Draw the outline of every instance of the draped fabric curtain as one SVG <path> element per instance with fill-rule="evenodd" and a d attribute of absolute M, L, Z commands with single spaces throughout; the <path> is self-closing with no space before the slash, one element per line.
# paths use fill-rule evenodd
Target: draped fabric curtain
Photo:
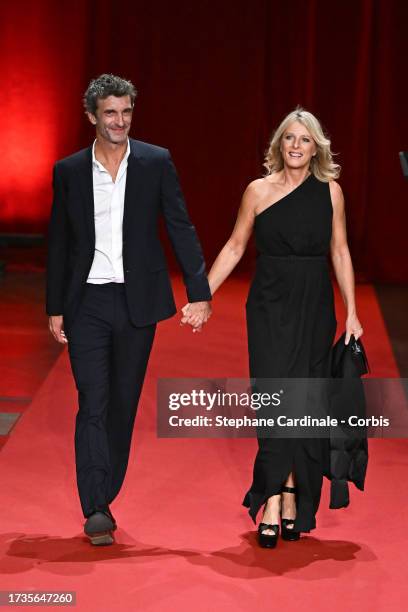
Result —
<path fill-rule="evenodd" d="M 4 3 L 0 11 L 0 45 L 3 77 L 1 146 L 3 161 L 0 176 L 0 231 L 45 231 L 51 200 L 51 169 L 55 160 L 92 143 L 93 133 L 84 116 L 81 97 L 90 79 L 105 71 L 132 79 L 138 90 L 131 136 L 170 148 L 178 169 L 192 219 L 198 230 L 209 264 L 232 232 L 242 193 L 249 181 L 262 176 L 263 155 L 270 135 L 281 119 L 299 103 L 319 117 L 326 129 L 343 170 L 339 180 L 345 194 L 349 242 L 359 280 L 407 283 L 406 246 L 408 184 L 402 176 L 397 152 L 408 149 L 406 31 L 408 20 L 408 3 L 404 0 L 294 0 L 290 2 L 230 0 L 192 2 L 83 0 Z M 253 243 L 240 269 L 252 268 Z"/>

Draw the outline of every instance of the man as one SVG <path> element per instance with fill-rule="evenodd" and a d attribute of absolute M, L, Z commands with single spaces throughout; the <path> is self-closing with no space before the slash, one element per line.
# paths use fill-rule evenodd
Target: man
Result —
<path fill-rule="evenodd" d="M 55 163 L 53 179 L 54 196 L 49 227 L 49 245 L 47 267 L 47 310 L 50 330 L 57 341 L 68 344 L 69 357 L 78 393 L 79 408 L 76 419 L 75 444 L 77 483 L 85 523 L 84 531 L 94 545 L 111 544 L 116 523 L 109 507 L 121 488 L 126 472 L 136 410 L 158 321 L 172 316 L 176 310 L 164 254 L 157 232 L 158 216 L 163 215 L 171 242 L 182 271 L 189 302 L 182 321 L 192 324 L 193 330 L 199 332 L 211 313 L 211 295 L 205 272 L 205 265 L 200 244 L 187 212 L 169 150 L 128 138 L 136 92 L 131 82 L 113 75 L 104 74 L 90 83 L 84 97 L 85 112 L 97 131 L 93 145 Z"/>

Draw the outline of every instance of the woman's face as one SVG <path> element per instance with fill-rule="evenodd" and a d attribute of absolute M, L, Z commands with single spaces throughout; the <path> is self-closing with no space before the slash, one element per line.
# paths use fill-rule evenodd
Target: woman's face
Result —
<path fill-rule="evenodd" d="M 296 121 L 289 125 L 282 135 L 281 144 L 281 151 L 285 166 L 293 169 L 308 168 L 312 157 L 317 151 L 316 145 L 310 133 L 305 126 Z"/>

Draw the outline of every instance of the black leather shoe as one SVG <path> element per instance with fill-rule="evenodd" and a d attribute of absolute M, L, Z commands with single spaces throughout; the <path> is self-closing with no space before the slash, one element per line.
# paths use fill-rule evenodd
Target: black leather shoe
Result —
<path fill-rule="evenodd" d="M 112 533 L 117 527 L 116 522 L 108 509 L 107 511 L 97 511 L 88 517 L 84 525 L 84 532 L 90 539 L 92 545 L 108 545 L 113 544 L 114 540 Z"/>
<path fill-rule="evenodd" d="M 286 519 L 281 516 L 281 523 L 282 531 L 281 535 L 283 540 L 288 541 L 295 541 L 299 540 L 300 536 L 300 532 L 296 531 L 292 528 L 288 528 L 287 526 L 295 523 L 295 519 Z M 283 486 L 281 492 L 291 493 L 295 494 L 297 490 L 295 487 L 291 487 Z"/>
<path fill-rule="evenodd" d="M 113 530 L 115 530 L 117 529 L 117 525 L 116 521 L 111 512 L 109 506 L 108 507 L 106 511 L 110 517 L 114 525 Z"/>
<path fill-rule="evenodd" d="M 258 541 L 260 546 L 266 548 L 275 548 L 276 546 L 279 535 L 279 524 L 272 524 L 260 523 L 258 527 Z M 273 531 L 275 535 L 271 534 L 267 534 L 263 532 L 269 529 Z"/>

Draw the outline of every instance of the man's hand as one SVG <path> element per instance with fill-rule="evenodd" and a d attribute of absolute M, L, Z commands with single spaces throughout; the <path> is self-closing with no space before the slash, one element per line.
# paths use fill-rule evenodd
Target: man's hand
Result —
<path fill-rule="evenodd" d="M 49 316 L 49 329 L 56 341 L 63 344 L 67 344 L 68 342 L 63 329 L 63 315 L 58 315 L 54 316 Z"/>
<path fill-rule="evenodd" d="M 182 309 L 183 316 L 181 320 L 180 324 L 183 325 L 187 323 L 191 325 L 193 329 L 191 330 L 194 332 L 201 332 L 203 325 L 207 322 L 211 315 L 212 311 L 210 303 L 206 301 L 199 302 L 195 302 L 186 304 Z"/>

